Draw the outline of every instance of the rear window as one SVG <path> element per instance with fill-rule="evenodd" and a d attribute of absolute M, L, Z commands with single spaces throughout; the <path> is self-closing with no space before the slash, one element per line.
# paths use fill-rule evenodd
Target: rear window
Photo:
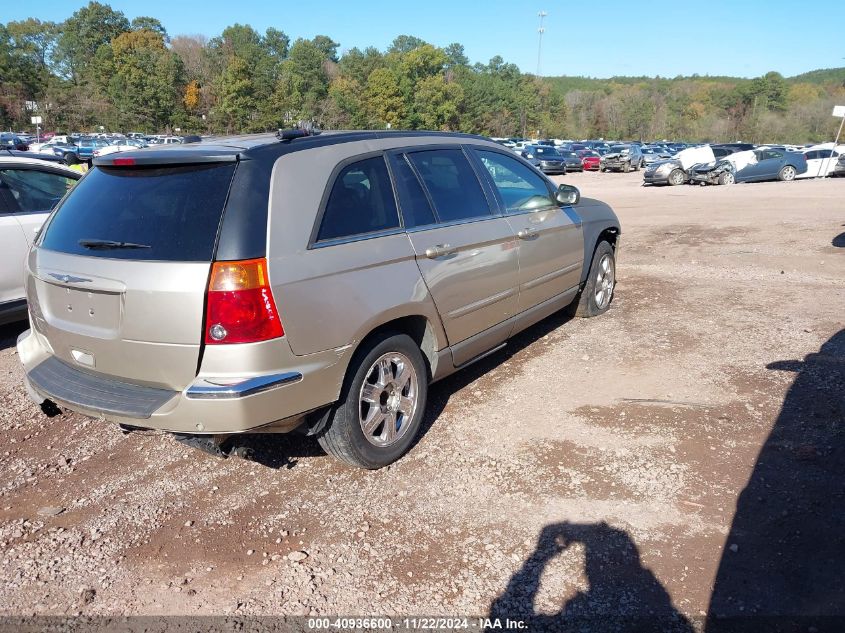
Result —
<path fill-rule="evenodd" d="M 155 261 L 211 261 L 220 222 L 235 167 L 234 163 L 171 166 L 150 168 L 97 167 L 82 179 L 56 212 L 43 234 L 40 246 L 53 251 L 95 257 Z"/>

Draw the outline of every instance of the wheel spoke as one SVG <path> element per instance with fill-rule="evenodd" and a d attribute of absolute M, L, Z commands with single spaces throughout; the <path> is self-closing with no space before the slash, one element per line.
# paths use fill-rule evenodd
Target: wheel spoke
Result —
<path fill-rule="evenodd" d="M 391 412 L 384 415 L 384 428 L 382 434 L 382 438 L 386 443 L 390 443 L 395 439 L 397 430 L 396 427 L 396 422 L 397 418 L 395 413 Z"/>
<path fill-rule="evenodd" d="M 408 364 L 404 362 L 399 362 L 397 366 L 397 375 L 395 379 L 395 384 L 398 390 L 402 391 L 411 379 L 411 370 Z"/>
<path fill-rule="evenodd" d="M 380 395 L 382 390 L 376 385 L 368 383 L 364 383 L 361 392 L 361 399 L 366 402 L 377 404 L 379 401 Z"/>
<path fill-rule="evenodd" d="M 362 429 L 366 435 L 372 435 L 373 433 L 378 427 L 381 422 L 385 420 L 386 414 L 382 412 L 380 408 L 375 406 L 370 408 L 367 417 L 362 422 Z"/>
<path fill-rule="evenodd" d="M 405 416 L 411 416 L 414 408 L 414 399 L 406 396 L 401 396 L 399 401 L 398 410 L 401 413 Z"/>
<path fill-rule="evenodd" d="M 390 362 L 387 358 L 382 358 L 378 364 L 378 379 L 376 384 L 381 387 L 386 386 L 392 378 Z"/>

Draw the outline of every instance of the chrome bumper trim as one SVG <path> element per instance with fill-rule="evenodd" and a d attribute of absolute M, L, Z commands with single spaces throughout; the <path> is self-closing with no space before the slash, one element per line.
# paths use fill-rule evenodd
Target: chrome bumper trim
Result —
<path fill-rule="evenodd" d="M 302 380 L 302 374 L 295 372 L 275 374 L 254 377 L 232 384 L 219 384 L 207 379 L 199 381 L 191 385 L 185 392 L 185 396 L 190 399 L 237 399 L 263 392 L 274 388 Z"/>

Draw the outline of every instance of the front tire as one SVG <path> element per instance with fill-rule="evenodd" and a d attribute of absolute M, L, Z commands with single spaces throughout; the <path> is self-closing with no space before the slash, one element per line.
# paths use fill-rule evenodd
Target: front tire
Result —
<path fill-rule="evenodd" d="M 341 391 L 341 397 L 329 413 L 327 427 L 318 438 L 318 442 L 326 452 L 351 465 L 368 469 L 377 469 L 388 465 L 399 459 L 409 449 L 417 434 L 425 411 L 428 385 L 428 373 L 421 351 L 411 338 L 404 334 L 384 333 L 357 352 L 351 363 Z"/>
<path fill-rule="evenodd" d="M 570 315 L 587 318 L 597 316 L 607 311 L 612 301 L 615 288 L 615 251 L 609 242 L 602 240 L 598 245 L 594 253 L 585 286 L 570 306 Z"/>
<path fill-rule="evenodd" d="M 720 174 L 718 178 L 718 185 L 731 185 L 735 183 L 735 178 L 732 172 L 725 172 Z"/>
<path fill-rule="evenodd" d="M 790 165 L 785 165 L 780 171 L 778 175 L 778 180 L 788 182 L 794 180 L 797 172 L 796 172 L 795 168 Z"/>
<path fill-rule="evenodd" d="M 670 186 L 678 186 L 683 184 L 685 180 L 684 172 L 680 169 L 674 169 L 669 175 L 667 181 Z"/>

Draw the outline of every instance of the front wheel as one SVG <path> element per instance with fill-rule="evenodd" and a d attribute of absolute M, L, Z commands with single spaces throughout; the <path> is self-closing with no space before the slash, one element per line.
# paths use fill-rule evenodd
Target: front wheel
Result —
<path fill-rule="evenodd" d="M 674 169 L 669 175 L 667 180 L 669 185 L 674 186 L 678 186 L 683 184 L 685 180 L 684 172 L 680 169 Z"/>
<path fill-rule="evenodd" d="M 612 301 L 615 288 L 615 253 L 613 247 L 606 241 L 601 241 L 595 250 L 585 286 L 570 307 L 570 315 L 581 317 L 593 317 L 602 314 L 608 310 Z"/>
<path fill-rule="evenodd" d="M 719 175 L 718 180 L 718 185 L 731 185 L 735 183 L 735 178 L 732 172 L 726 171 Z"/>
<path fill-rule="evenodd" d="M 791 181 L 795 179 L 796 173 L 795 168 L 790 165 L 785 165 L 780 171 L 778 175 L 778 180 L 783 181 Z"/>
<path fill-rule="evenodd" d="M 377 338 L 355 355 L 348 371 L 339 400 L 329 413 L 328 428 L 317 438 L 320 445 L 330 454 L 351 465 L 368 469 L 376 469 L 386 466 L 400 458 L 410 447 L 419 429 L 425 411 L 428 383 L 428 373 L 421 351 L 408 335 L 387 333 Z"/>

